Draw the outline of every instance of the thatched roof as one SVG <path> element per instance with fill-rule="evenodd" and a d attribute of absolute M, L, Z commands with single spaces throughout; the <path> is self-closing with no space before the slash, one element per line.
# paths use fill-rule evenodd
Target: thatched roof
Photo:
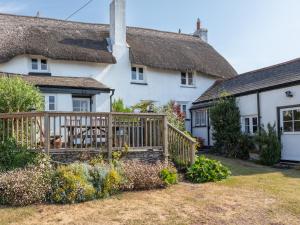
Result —
<path fill-rule="evenodd" d="M 88 89 L 97 90 L 107 92 L 111 91 L 110 90 L 110 88 L 92 78 L 86 77 L 74 77 L 56 76 L 34 75 L 22 75 L 7 73 L 0 73 L 0 77 L 18 77 L 23 79 L 29 83 L 38 87 L 62 88 Z"/>
<path fill-rule="evenodd" d="M 229 79 L 221 81 L 216 81 L 214 85 L 211 87 L 201 96 L 194 102 L 195 105 L 204 103 L 205 102 L 213 100 L 219 97 L 222 92 L 225 92 L 231 95 L 241 95 L 250 93 L 254 93 L 258 91 L 270 90 L 275 88 L 294 85 L 300 83 L 300 58 L 286 62 L 257 70 L 245 73 Z"/>
<path fill-rule="evenodd" d="M 115 63 L 116 61 L 112 54 L 108 49 L 107 39 L 109 36 L 109 26 L 107 25 L 82 23 L 78 22 L 71 22 L 59 20 L 3 14 L 0 14 L 0 63 L 6 62 L 18 55 L 28 54 L 41 55 L 53 59 L 105 63 Z M 236 75 L 235 71 L 229 63 L 211 46 L 200 39 L 191 35 L 173 33 L 147 29 L 127 27 L 127 41 L 130 47 L 130 56 L 132 64 L 138 64 L 156 68 L 181 71 L 185 71 L 192 70 L 223 78 L 227 78 Z"/>

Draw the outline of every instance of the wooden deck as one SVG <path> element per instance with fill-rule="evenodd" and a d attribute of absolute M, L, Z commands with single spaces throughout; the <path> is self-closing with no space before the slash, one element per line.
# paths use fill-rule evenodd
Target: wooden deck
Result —
<path fill-rule="evenodd" d="M 118 113 L 92 113 L 58 112 L 32 112 L 26 113 L 0 114 L 0 142 L 12 137 L 22 146 L 26 146 L 28 149 L 42 151 L 49 153 L 71 151 L 94 151 L 107 153 L 110 159 L 112 155 L 112 152 L 116 150 L 129 149 L 129 151 L 154 149 L 163 151 L 166 158 L 170 157 L 183 163 L 188 164 L 194 161 L 195 153 L 195 141 L 167 123 L 167 119 L 165 114 L 140 114 Z"/>

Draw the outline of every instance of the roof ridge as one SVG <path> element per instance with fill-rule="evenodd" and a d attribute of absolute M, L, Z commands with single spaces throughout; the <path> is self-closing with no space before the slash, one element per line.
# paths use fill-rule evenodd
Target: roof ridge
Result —
<path fill-rule="evenodd" d="M 84 22 L 80 21 L 68 20 L 61 19 L 48 17 L 41 17 L 25 15 L 21 15 L 9 13 L 1 13 L 0 11 L 0 15 L 6 16 L 19 17 L 28 18 L 44 20 L 49 20 L 62 22 L 69 23 L 75 23 L 89 25 L 109 25 L 107 24 L 100 23 Z"/>
<path fill-rule="evenodd" d="M 70 20 L 65 20 L 56 18 L 46 17 L 39 17 L 26 15 L 22 15 L 7 13 L 1 13 L 0 11 L 0 16 L 8 16 L 17 17 L 30 18 L 40 20 L 46 20 L 62 22 L 67 23 L 72 23 L 86 25 L 96 25 L 109 26 L 109 24 L 100 23 L 86 22 Z M 133 26 L 127 26 L 127 28 L 131 29 L 135 29 L 142 30 L 151 31 L 168 34 L 172 34 L 178 36 L 184 36 L 194 38 L 204 43 L 209 44 L 205 42 L 200 38 L 196 37 L 191 34 L 183 33 L 179 33 L 172 31 L 167 31 L 161 30 L 154 28 L 149 28 Z"/>
<path fill-rule="evenodd" d="M 238 75 L 237 77 L 240 76 L 242 76 L 258 72 L 274 68 L 281 66 L 283 66 L 291 63 L 296 62 L 300 60 L 300 57 L 290 60 L 280 63 L 278 63 L 274 65 L 269 66 L 257 69 L 243 73 Z"/>

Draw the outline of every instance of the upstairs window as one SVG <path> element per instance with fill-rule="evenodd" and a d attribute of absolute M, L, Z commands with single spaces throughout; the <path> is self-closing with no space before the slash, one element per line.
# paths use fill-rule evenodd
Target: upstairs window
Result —
<path fill-rule="evenodd" d="M 131 75 L 131 79 L 133 82 L 137 82 L 144 83 L 145 81 L 144 72 L 144 68 L 138 67 L 132 67 L 131 72 L 132 72 Z"/>
<path fill-rule="evenodd" d="M 182 72 L 181 75 L 181 85 L 188 86 L 192 86 L 194 85 L 193 74 L 192 72 Z"/>
<path fill-rule="evenodd" d="M 31 69 L 34 70 L 38 70 L 38 59 L 31 59 Z"/>
<path fill-rule="evenodd" d="M 32 58 L 31 61 L 31 70 L 34 72 L 48 72 L 48 63 L 46 59 L 42 59 Z"/>

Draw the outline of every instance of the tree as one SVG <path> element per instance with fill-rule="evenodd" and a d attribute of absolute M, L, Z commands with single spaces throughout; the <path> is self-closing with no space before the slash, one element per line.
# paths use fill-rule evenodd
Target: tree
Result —
<path fill-rule="evenodd" d="M 235 98 L 231 97 L 222 97 L 217 100 L 213 107 L 211 108 L 210 113 L 211 124 L 213 129 L 212 133 L 214 142 L 215 140 L 214 147 L 216 152 L 232 157 L 237 157 L 238 154 L 236 154 L 237 148 L 241 136 L 240 117 L 240 112 L 235 100 Z"/>
<path fill-rule="evenodd" d="M 115 99 L 112 104 L 112 111 L 115 112 L 119 112 L 128 113 L 132 112 L 131 108 L 126 107 L 122 99 L 120 97 L 119 99 Z"/>
<path fill-rule="evenodd" d="M 24 112 L 30 112 L 33 108 L 39 111 L 43 110 L 44 106 L 42 96 L 39 90 L 34 86 L 26 82 L 22 79 L 17 77 L 11 78 L 13 77 L 2 77 L 0 80 L 0 113 Z"/>

